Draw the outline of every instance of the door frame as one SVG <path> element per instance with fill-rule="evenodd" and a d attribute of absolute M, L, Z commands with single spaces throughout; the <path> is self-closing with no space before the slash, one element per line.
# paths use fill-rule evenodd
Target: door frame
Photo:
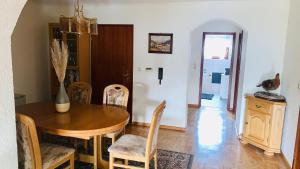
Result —
<path fill-rule="evenodd" d="M 237 106 L 237 102 L 239 90 L 239 86 L 240 70 L 241 60 L 243 48 L 244 33 L 243 30 L 240 34 L 239 32 L 238 47 L 237 45 L 238 50 L 237 57 L 237 62 L 236 66 L 235 79 L 234 94 L 233 105 L 233 111 L 231 111 L 235 114 L 236 114 Z"/>
<path fill-rule="evenodd" d="M 200 108 L 201 106 L 202 91 L 203 83 L 203 77 L 204 55 L 205 41 L 206 35 L 232 35 L 233 37 L 232 49 L 232 53 L 230 67 L 229 85 L 228 92 L 227 110 L 229 111 L 233 111 L 231 110 L 230 109 L 231 91 L 232 82 L 233 64 L 234 64 L 236 41 L 236 32 L 203 32 L 202 43 L 201 59 L 200 68 L 200 74 L 199 91 L 199 99 L 198 104 Z"/>
<path fill-rule="evenodd" d="M 294 155 L 293 160 L 292 169 L 299 169 L 300 167 L 300 111 L 299 109 L 298 122 L 296 137 L 294 152 Z"/>

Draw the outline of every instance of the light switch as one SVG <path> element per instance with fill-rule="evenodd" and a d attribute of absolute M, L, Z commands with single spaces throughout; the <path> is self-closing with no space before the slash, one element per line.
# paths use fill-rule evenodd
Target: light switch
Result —
<path fill-rule="evenodd" d="M 298 83 L 298 88 L 300 91 L 300 83 Z"/>
<path fill-rule="evenodd" d="M 147 71 L 149 72 L 153 70 L 152 67 L 147 67 L 146 66 L 145 71 Z"/>

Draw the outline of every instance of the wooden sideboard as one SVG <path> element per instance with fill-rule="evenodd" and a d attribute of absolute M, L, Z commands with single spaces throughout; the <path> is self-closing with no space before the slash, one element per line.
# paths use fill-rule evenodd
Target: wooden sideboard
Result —
<path fill-rule="evenodd" d="M 281 140 L 282 136 L 282 132 L 286 103 L 284 102 L 274 102 L 254 97 L 255 96 L 247 95 L 246 98 L 246 107 L 245 122 L 243 134 L 241 140 L 242 144 L 250 144 L 260 148 L 264 150 L 264 155 L 272 156 L 276 153 L 280 153 Z"/>

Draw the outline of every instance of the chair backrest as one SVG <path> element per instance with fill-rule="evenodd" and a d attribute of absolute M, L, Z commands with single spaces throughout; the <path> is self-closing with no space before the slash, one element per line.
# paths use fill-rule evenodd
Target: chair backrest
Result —
<path fill-rule="evenodd" d="M 20 163 L 19 164 L 19 168 L 32 169 L 42 169 L 42 162 L 40 148 L 35 124 L 33 120 L 29 117 L 28 116 L 17 113 L 16 114 L 16 118 L 17 136 L 18 154 Z"/>
<path fill-rule="evenodd" d="M 116 105 L 120 106 L 127 107 L 129 95 L 129 91 L 125 86 L 118 84 L 113 84 L 106 87 L 105 88 L 103 94 L 103 104 L 112 105 Z"/>
<path fill-rule="evenodd" d="M 91 100 L 92 88 L 90 84 L 86 82 L 73 82 L 75 83 L 71 83 L 68 88 L 68 95 L 71 102 L 76 102 L 84 104 L 90 104 Z"/>
<path fill-rule="evenodd" d="M 146 150 L 146 157 L 148 157 L 152 154 L 153 154 L 156 149 L 157 145 L 158 134 L 160 123 L 161 118 L 164 110 L 166 106 L 166 101 L 164 101 L 160 103 L 158 107 L 154 110 L 151 122 L 147 139 Z"/>

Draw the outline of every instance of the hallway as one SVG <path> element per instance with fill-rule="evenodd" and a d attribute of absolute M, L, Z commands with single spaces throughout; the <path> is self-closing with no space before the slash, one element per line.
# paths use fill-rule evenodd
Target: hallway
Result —
<path fill-rule="evenodd" d="M 203 107 L 200 109 L 190 109 L 189 111 L 188 124 L 186 132 L 181 132 L 169 130 L 161 129 L 159 135 L 158 148 L 162 149 L 194 154 L 192 169 L 288 169 L 288 166 L 281 155 L 276 155 L 271 158 L 264 156 L 263 151 L 250 145 L 245 146 L 240 143 L 236 135 L 235 125 L 234 117 L 226 111 L 224 112 L 221 108 Z M 128 129 L 130 133 L 146 136 L 148 128 L 135 126 L 130 126 Z"/>

